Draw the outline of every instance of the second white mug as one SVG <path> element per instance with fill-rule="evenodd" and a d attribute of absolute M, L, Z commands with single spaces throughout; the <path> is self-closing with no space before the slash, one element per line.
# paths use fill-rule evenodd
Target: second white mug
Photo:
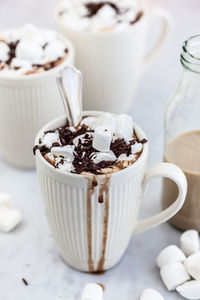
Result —
<path fill-rule="evenodd" d="M 128 29 L 120 31 L 92 32 L 76 30 L 66 27 L 58 13 L 56 19 L 57 30 L 61 32 L 72 40 L 76 51 L 76 67 L 82 71 L 84 80 L 83 85 L 83 106 L 85 110 L 95 110 L 108 111 L 118 113 L 125 112 L 130 106 L 133 100 L 134 92 L 141 74 L 150 61 L 155 57 L 164 44 L 169 32 L 171 18 L 167 12 L 159 8 L 145 9 L 144 7 L 142 17 L 133 25 Z M 150 23 L 157 18 L 161 19 L 163 24 L 160 36 L 152 49 L 145 56 L 145 45 L 147 40 L 147 36 Z"/>

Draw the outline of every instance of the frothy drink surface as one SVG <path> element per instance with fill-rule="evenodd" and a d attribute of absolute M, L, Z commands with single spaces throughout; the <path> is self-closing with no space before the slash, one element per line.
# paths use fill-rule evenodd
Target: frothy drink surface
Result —
<path fill-rule="evenodd" d="M 167 144 L 166 151 L 163 159 L 167 162 L 173 163 L 180 167 L 183 171 L 186 176 L 188 183 L 188 190 L 186 199 L 185 203 L 180 211 L 170 222 L 176 226 L 182 229 L 189 229 L 194 228 L 200 231 L 200 151 L 199 153 L 200 145 L 200 131 L 190 131 L 180 135 L 173 139 Z M 163 181 L 163 188 L 162 203 L 164 208 L 168 207 L 172 202 L 174 202 L 178 194 L 178 190 L 175 184 L 165 178 Z"/>

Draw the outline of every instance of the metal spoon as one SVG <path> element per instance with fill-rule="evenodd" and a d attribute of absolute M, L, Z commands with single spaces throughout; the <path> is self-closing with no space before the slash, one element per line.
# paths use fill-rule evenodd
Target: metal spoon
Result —
<path fill-rule="evenodd" d="M 61 96 L 66 112 L 67 118 L 69 122 L 69 126 L 77 127 L 76 126 L 81 122 L 82 118 L 82 76 L 81 72 L 76 69 L 75 67 L 71 66 L 67 66 L 67 67 L 58 73 L 57 78 L 56 76 L 58 86 Z"/>

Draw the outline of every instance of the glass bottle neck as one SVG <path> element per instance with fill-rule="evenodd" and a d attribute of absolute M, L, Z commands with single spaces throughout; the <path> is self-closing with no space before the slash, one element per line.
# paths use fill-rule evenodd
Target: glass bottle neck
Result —
<path fill-rule="evenodd" d="M 192 88 L 192 86 L 196 86 L 197 84 L 200 85 L 200 73 L 197 73 L 189 70 L 184 67 L 183 66 L 182 77 L 181 75 L 181 80 L 180 84 L 186 86 L 186 85 L 190 85 Z"/>
<path fill-rule="evenodd" d="M 181 56 L 180 59 L 184 69 L 189 71 L 190 72 L 200 75 L 200 35 L 198 35 L 190 38 L 183 43 Z"/>

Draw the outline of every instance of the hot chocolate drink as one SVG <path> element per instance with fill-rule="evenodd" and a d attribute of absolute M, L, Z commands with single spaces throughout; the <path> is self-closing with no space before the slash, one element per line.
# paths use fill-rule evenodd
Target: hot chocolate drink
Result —
<path fill-rule="evenodd" d="M 163 159 L 167 162 L 173 163 L 177 165 L 182 169 L 186 176 L 188 183 L 188 190 L 186 199 L 185 203 L 182 208 L 177 215 L 170 220 L 171 223 L 178 227 L 182 229 L 189 229 L 194 228 L 200 231 L 200 156 L 199 152 L 200 146 L 200 131 L 190 131 L 180 135 L 173 139 L 167 144 L 166 151 Z M 163 186 L 163 196 L 162 194 L 163 206 L 164 208 L 168 207 L 176 199 L 178 192 L 178 190 L 175 184 L 168 180 L 164 179 Z"/>
<path fill-rule="evenodd" d="M 57 13 L 59 18 L 61 18 L 63 23 L 68 27 L 75 29 L 86 31 L 99 31 L 122 30 L 126 29 L 136 23 L 142 16 L 143 12 L 139 1 L 133 0 L 117 0 L 106 1 L 98 0 L 94 1 L 76 0 L 73 1 L 69 0 L 65 0 L 59 4 Z"/>
<path fill-rule="evenodd" d="M 11 30 L 1 31 L 0 36 L 0 76 L 16 76 L 26 75 L 44 72 L 49 70 L 57 66 L 63 62 L 67 58 L 68 54 L 68 49 L 64 43 L 64 42 L 59 39 L 54 31 L 45 29 L 41 29 L 29 24 L 28 24 L 16 29 Z"/>
<path fill-rule="evenodd" d="M 134 163 L 139 157 L 143 149 L 143 144 L 147 142 L 147 139 L 139 140 L 134 131 L 134 126 L 131 117 L 125 114 L 114 116 L 108 113 L 106 113 L 98 117 L 88 116 L 84 117 L 80 125 L 75 128 L 67 125 L 57 129 L 45 132 L 43 136 L 39 139 L 39 144 L 34 147 L 34 153 L 38 148 L 46 160 L 56 168 L 68 172 L 80 174 L 90 173 L 98 175 L 114 173 Z"/>

